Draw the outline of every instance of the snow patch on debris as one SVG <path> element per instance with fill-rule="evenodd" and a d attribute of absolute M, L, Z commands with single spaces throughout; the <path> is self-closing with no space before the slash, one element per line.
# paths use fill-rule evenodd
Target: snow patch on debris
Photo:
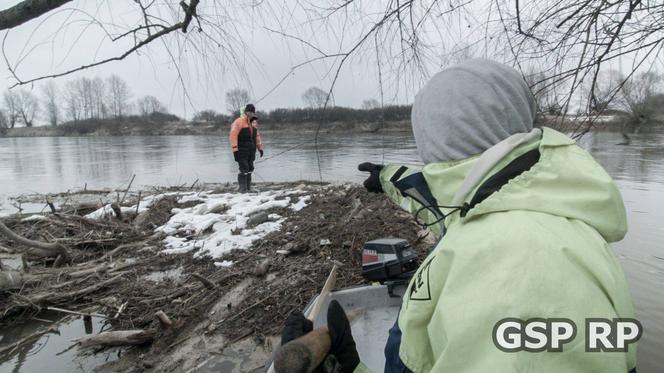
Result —
<path fill-rule="evenodd" d="M 111 204 L 107 204 L 102 207 L 84 216 L 87 218 L 95 220 L 100 220 L 114 215 L 113 209 L 111 208 Z M 172 193 L 167 194 L 153 195 L 143 198 L 138 205 L 138 214 L 149 209 L 153 204 L 157 202 L 165 196 Z M 137 211 L 137 206 L 135 205 L 128 207 L 124 206 L 120 208 L 123 214 L 129 213 L 133 213 Z"/>
<path fill-rule="evenodd" d="M 297 212 L 305 206 L 310 197 L 303 195 L 303 190 L 269 191 L 260 193 L 244 194 L 230 193 L 214 194 L 208 191 L 181 197 L 178 202 L 200 201 L 201 203 L 189 208 L 173 209 L 174 214 L 168 222 L 155 230 L 166 234 L 164 241 L 166 248 L 165 253 L 179 253 L 194 252 L 194 257 L 207 256 L 217 258 L 235 249 L 248 249 L 257 240 L 272 232 L 278 231 L 285 220 L 282 216 L 272 213 L 268 215 L 268 221 L 249 228 L 248 223 L 252 215 L 275 208 L 291 208 Z M 290 195 L 298 195 L 298 203 L 290 203 Z M 214 263 L 219 266 L 231 265 L 225 261 Z M 219 208 L 224 205 L 224 209 Z"/>
<path fill-rule="evenodd" d="M 300 196 L 298 202 L 292 205 L 291 204 L 291 209 L 295 211 L 299 211 L 306 207 L 308 203 L 310 200 L 311 196 L 307 195 L 305 196 Z"/>
<path fill-rule="evenodd" d="M 37 221 L 44 220 L 48 220 L 48 217 L 43 215 L 32 215 L 25 218 L 21 219 L 22 222 Z"/>
<path fill-rule="evenodd" d="M 224 260 L 220 262 L 214 262 L 214 265 L 218 267 L 222 267 L 225 268 L 230 267 L 233 265 L 233 261 L 225 260 Z"/>

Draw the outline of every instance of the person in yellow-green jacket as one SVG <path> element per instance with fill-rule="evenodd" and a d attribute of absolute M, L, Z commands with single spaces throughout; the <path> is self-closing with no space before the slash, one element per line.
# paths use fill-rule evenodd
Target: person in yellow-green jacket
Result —
<path fill-rule="evenodd" d="M 413 277 L 403 298 L 402 306 L 385 348 L 385 373 L 400 372 L 579 372 L 624 373 L 636 371 L 636 344 L 632 343 L 619 352 L 588 352 L 587 320 L 634 319 L 633 307 L 623 269 L 608 244 L 623 239 L 627 230 L 626 213 L 620 193 L 611 178 L 595 160 L 569 137 L 549 128 L 533 128 L 536 112 L 536 103 L 526 83 L 516 70 L 493 61 L 474 59 L 446 69 L 433 77 L 417 94 L 412 109 L 412 126 L 419 156 L 425 165 L 420 169 L 397 165 L 360 164 L 359 169 L 371 173 L 364 185 L 371 192 L 384 193 L 439 235 L 440 239 Z M 521 349 L 509 350 L 496 343 L 496 326 L 505 320 L 565 320 L 573 322 L 577 330 L 560 348 L 534 352 Z M 331 350 L 345 371 L 367 372 L 346 335 Z"/>

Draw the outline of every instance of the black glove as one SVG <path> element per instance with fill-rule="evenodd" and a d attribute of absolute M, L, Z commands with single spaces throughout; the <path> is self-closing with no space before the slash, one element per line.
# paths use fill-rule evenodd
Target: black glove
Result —
<path fill-rule="evenodd" d="M 302 312 L 296 311 L 290 313 L 285 322 L 284 327 L 282 331 L 281 342 L 281 346 L 308 333 L 313 330 L 313 323 L 304 316 Z"/>
<path fill-rule="evenodd" d="M 264 154 L 264 151 L 261 149 L 259 149 L 260 157 L 262 158 Z"/>
<path fill-rule="evenodd" d="M 239 152 L 240 151 L 235 151 L 236 152 L 233 152 L 234 159 L 237 163 L 238 162 Z"/>
<path fill-rule="evenodd" d="M 337 300 L 332 300 L 329 305 L 327 315 L 328 328 L 331 340 L 330 354 L 335 356 L 338 362 L 342 367 L 344 372 L 351 373 L 359 365 L 360 361 L 355 342 L 352 336 L 349 322 L 343 309 Z"/>
<path fill-rule="evenodd" d="M 384 193 L 382 186 L 380 182 L 380 172 L 384 166 L 375 164 L 368 162 L 366 162 L 359 165 L 358 168 L 359 171 L 370 172 L 370 176 L 364 181 L 364 185 L 367 191 L 375 193 Z"/>

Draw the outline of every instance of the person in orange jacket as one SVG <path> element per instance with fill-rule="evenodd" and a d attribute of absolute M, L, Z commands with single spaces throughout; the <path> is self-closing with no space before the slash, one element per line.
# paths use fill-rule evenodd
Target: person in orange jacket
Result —
<path fill-rule="evenodd" d="M 229 140 L 235 161 L 238 162 L 239 168 L 238 180 L 239 190 L 242 193 L 252 192 L 251 187 L 251 175 L 254 169 L 254 162 L 257 149 L 262 158 L 264 154 L 263 146 L 257 124 L 256 110 L 254 104 L 247 104 L 243 109 L 241 115 L 232 123 Z"/>

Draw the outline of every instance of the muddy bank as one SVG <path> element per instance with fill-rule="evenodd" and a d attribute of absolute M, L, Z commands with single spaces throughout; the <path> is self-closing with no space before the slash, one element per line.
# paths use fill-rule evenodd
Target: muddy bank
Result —
<path fill-rule="evenodd" d="M 13 272 L 24 278 L 19 286 L 5 287 L 0 302 L 0 329 L 7 330 L 12 325 L 29 324 L 50 308 L 99 316 L 106 331 L 141 330 L 147 335 L 140 345 L 123 347 L 110 362 L 94 365 L 98 371 L 184 371 L 188 370 L 238 372 L 261 371 L 278 343 L 276 338 L 289 311 L 303 309 L 320 289 L 333 264 L 340 265 L 337 287 L 346 287 L 364 283 L 360 271 L 360 250 L 365 241 L 382 237 L 401 237 L 413 243 L 423 256 L 431 244 L 431 238 L 405 213 L 382 196 L 368 194 L 359 186 L 288 183 L 258 185 L 261 193 L 242 195 L 232 193 L 233 186 L 202 186 L 145 192 L 140 196 L 131 192 L 120 204 L 56 203 L 43 214 L 9 217 L 2 220 L 7 227 L 26 238 L 63 245 L 68 255 L 37 256 L 35 251 L 4 237 L 0 239 L 0 247 L 11 260 L 4 259 L 4 273 Z M 7 345 L 6 339 L 0 340 L 0 365 L 9 362 L 38 339 L 32 339 L 19 346 Z M 109 353 L 106 345 L 95 345 L 89 350 L 72 341 L 71 350 L 81 353 Z M 77 200 L 71 195 L 58 200 Z M 41 329 L 61 324 L 44 324 Z"/>

